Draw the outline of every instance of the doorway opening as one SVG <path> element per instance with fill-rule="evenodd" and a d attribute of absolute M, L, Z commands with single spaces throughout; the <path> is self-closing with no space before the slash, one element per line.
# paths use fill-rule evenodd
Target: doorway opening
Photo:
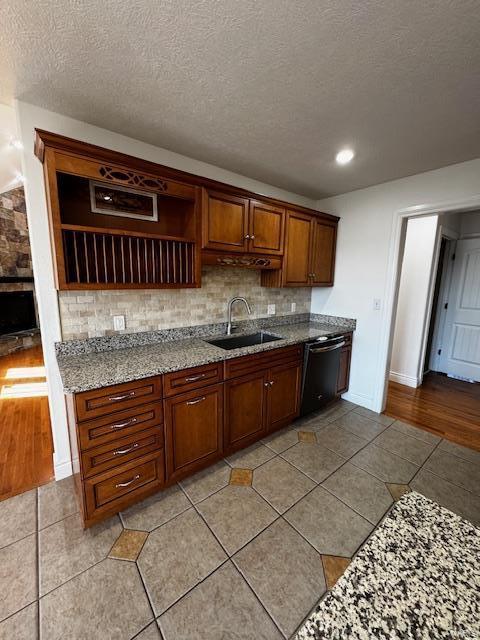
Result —
<path fill-rule="evenodd" d="M 407 218 L 391 359 L 386 408 L 388 415 L 423 428 L 463 445 L 480 450 L 480 426 L 478 418 L 480 414 L 480 212 L 463 212 Z"/>
<path fill-rule="evenodd" d="M 0 193 L 0 233 L 1 237 L 0 286 L 0 501 L 36 487 L 53 479 L 53 443 L 48 404 L 47 387 L 36 301 L 24 191 L 23 186 L 16 186 Z"/>

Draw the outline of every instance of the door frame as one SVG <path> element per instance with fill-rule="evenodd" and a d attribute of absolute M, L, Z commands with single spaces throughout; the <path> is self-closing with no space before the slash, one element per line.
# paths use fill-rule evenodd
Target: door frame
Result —
<path fill-rule="evenodd" d="M 428 365 L 428 369 L 432 371 L 441 371 L 440 365 L 442 358 L 438 353 L 438 349 L 443 347 L 446 324 L 447 310 L 444 305 L 449 301 L 454 263 L 453 257 L 455 252 L 456 244 L 459 234 L 454 234 L 449 230 L 444 230 L 441 237 L 447 241 L 444 260 L 445 260 L 442 274 L 435 318 L 435 325 L 433 330 L 432 351 L 429 356 Z"/>
<path fill-rule="evenodd" d="M 480 193 L 469 198 L 458 201 L 446 201 L 430 204 L 419 204 L 397 210 L 394 217 L 392 234 L 389 251 L 386 293 L 385 302 L 386 318 L 379 342 L 379 364 L 377 372 L 376 390 L 373 405 L 374 410 L 381 412 L 385 409 L 387 398 L 390 365 L 398 301 L 401 271 L 401 266 L 404 250 L 408 218 L 433 215 L 440 215 L 450 213 L 460 213 L 480 210 Z M 438 261 L 438 251 L 436 257 Z"/>

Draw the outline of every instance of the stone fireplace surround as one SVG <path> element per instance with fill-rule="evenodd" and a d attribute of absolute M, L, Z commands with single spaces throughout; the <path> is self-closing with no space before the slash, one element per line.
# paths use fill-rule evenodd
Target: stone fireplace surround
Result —
<path fill-rule="evenodd" d="M 24 192 L 23 187 L 19 187 L 0 194 L 0 292 L 21 291 L 27 291 L 34 290 L 33 276 Z M 40 334 L 39 329 L 24 331 L 14 335 L 0 336 L 0 357 L 15 351 L 28 348 L 40 344 Z"/>

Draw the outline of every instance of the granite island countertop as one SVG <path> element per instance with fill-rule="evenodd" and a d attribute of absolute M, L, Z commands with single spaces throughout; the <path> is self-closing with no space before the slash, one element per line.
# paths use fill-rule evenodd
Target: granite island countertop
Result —
<path fill-rule="evenodd" d="M 282 338 L 272 342 L 234 349 L 228 351 L 208 343 L 204 340 L 226 337 L 217 333 L 205 338 L 185 338 L 142 345 L 76 355 L 56 355 L 65 393 L 76 393 L 131 381 L 202 365 L 301 343 L 320 337 L 327 337 L 353 331 L 351 326 L 310 321 L 271 327 L 263 326 L 261 330 Z M 235 335 L 250 334 L 256 330 L 235 331 Z"/>

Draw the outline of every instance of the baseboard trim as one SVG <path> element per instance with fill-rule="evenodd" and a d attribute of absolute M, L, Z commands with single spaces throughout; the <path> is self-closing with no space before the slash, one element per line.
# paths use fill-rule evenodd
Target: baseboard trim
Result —
<path fill-rule="evenodd" d="M 414 388 L 420 387 L 420 382 L 417 377 L 408 376 L 404 374 L 401 374 L 397 372 L 390 371 L 389 375 L 389 379 L 400 384 L 408 386 Z"/>
<path fill-rule="evenodd" d="M 361 394 L 356 393 L 349 391 L 342 395 L 342 399 L 344 399 L 348 401 L 368 409 L 374 410 L 374 401 L 371 397 Z"/>
<path fill-rule="evenodd" d="M 71 476 L 73 472 L 72 469 L 72 461 L 65 461 L 55 465 L 54 470 L 55 480 L 57 481 L 67 477 Z"/>

